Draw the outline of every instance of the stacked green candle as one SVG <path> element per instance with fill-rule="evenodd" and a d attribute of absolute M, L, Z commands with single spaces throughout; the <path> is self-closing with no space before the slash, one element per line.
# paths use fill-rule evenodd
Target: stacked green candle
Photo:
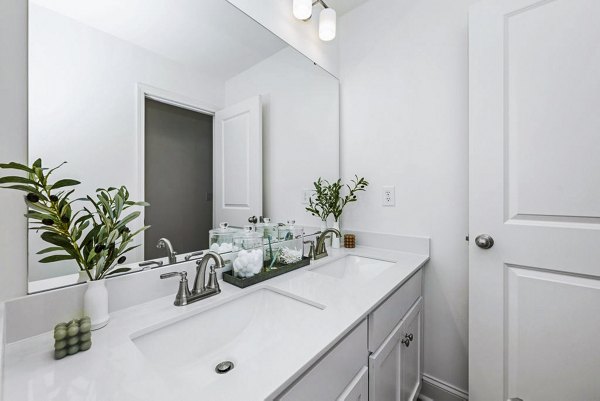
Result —
<path fill-rule="evenodd" d="M 86 316 L 80 319 L 75 319 L 67 323 L 60 323 L 55 326 L 54 332 L 55 346 L 54 345 L 55 351 L 54 355 L 55 359 L 61 359 L 68 355 L 72 355 L 77 353 L 80 351 L 87 351 L 91 346 L 91 321 L 89 317 Z"/>

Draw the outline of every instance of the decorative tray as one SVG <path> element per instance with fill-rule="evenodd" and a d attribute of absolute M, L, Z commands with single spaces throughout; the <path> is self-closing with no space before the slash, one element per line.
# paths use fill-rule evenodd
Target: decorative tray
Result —
<path fill-rule="evenodd" d="M 240 288 L 244 288 L 264 281 L 289 272 L 309 265 L 310 261 L 310 257 L 303 257 L 300 261 L 291 264 L 280 266 L 268 271 L 259 273 L 249 278 L 238 278 L 233 275 L 233 270 L 223 272 L 223 279 L 224 281 Z"/>

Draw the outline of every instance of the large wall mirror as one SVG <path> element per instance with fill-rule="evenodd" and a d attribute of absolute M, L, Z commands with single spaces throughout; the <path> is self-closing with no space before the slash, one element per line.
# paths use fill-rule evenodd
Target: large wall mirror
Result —
<path fill-rule="evenodd" d="M 156 248 L 160 238 L 168 238 L 178 255 L 177 263 L 193 252 L 208 248 L 208 231 L 224 221 L 241 226 L 252 216 L 269 216 L 275 223 L 295 219 L 298 224 L 317 226 L 318 222 L 304 211 L 303 196 L 318 176 L 330 179 L 339 177 L 339 81 L 226 0 L 102 0 L 81 2 L 77 0 L 29 0 L 29 163 L 41 157 L 46 167 L 68 161 L 56 174 L 81 181 L 74 196 L 93 194 L 99 188 L 126 186 L 132 199 L 151 203 L 134 225 L 152 225 L 137 241 L 140 246 L 128 255 L 127 264 L 135 271 L 143 270 L 139 262 L 154 260 L 169 263 L 164 249 Z M 47 246 L 35 231 L 29 231 L 29 293 L 78 283 L 78 268 L 72 260 L 40 265 L 38 251 Z"/>

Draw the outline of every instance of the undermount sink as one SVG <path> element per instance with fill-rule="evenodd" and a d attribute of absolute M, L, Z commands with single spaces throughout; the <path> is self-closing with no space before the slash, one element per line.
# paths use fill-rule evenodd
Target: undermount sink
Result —
<path fill-rule="evenodd" d="M 386 261 L 371 258 L 349 255 L 342 258 L 315 268 L 312 270 L 314 273 L 321 274 L 347 281 L 358 281 L 362 282 L 372 280 L 394 265 L 394 263 Z"/>
<path fill-rule="evenodd" d="M 269 288 L 261 288 L 225 303 L 175 322 L 163 323 L 160 327 L 148 329 L 132 336 L 132 341 L 147 359 L 157 367 L 169 371 L 176 371 L 179 379 L 189 379 L 193 384 L 201 386 L 223 377 L 215 372 L 215 367 L 220 363 L 226 361 L 234 362 L 234 369 L 228 374 L 243 374 L 256 373 L 256 366 L 274 361 L 293 344 L 295 328 L 303 321 L 320 312 L 325 306 Z"/>

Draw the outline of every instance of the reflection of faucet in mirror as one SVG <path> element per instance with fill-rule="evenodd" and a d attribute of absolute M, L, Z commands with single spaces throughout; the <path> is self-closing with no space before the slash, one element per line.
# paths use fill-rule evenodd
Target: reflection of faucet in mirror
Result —
<path fill-rule="evenodd" d="M 168 255 L 168 260 L 169 264 L 173 264 L 178 262 L 176 257 L 177 253 L 173 250 L 173 247 L 170 241 L 166 238 L 161 238 L 158 242 L 156 247 L 160 249 L 165 248 L 167 249 Z"/>
<path fill-rule="evenodd" d="M 163 261 L 145 261 L 147 262 L 142 262 L 138 264 L 139 266 L 143 268 L 145 271 L 148 266 L 150 269 L 160 267 L 163 265 Z M 149 266 L 154 266 L 156 267 L 151 267 Z"/>
<path fill-rule="evenodd" d="M 194 257 L 203 255 L 204 253 L 204 251 L 198 251 L 189 254 L 184 257 L 185 261 L 189 261 L 190 260 Z"/>
<path fill-rule="evenodd" d="M 335 234 L 339 238 L 341 238 L 341 234 L 339 230 L 332 228 L 328 228 L 321 233 L 317 238 L 316 246 L 314 252 L 314 260 L 316 260 L 328 256 L 325 244 L 325 240 L 327 236 L 327 234 L 331 233 Z"/>

